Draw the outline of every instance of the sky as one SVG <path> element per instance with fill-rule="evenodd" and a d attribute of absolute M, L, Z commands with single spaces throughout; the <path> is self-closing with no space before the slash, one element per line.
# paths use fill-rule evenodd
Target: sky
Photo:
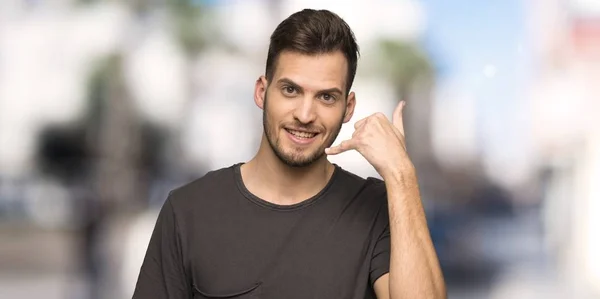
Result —
<path fill-rule="evenodd" d="M 474 98 L 476 109 L 477 138 L 484 152 L 500 163 L 517 160 L 527 149 L 526 127 L 528 115 L 526 107 L 526 86 L 528 78 L 528 49 L 524 7 L 521 0 L 489 0 L 483 1 L 461 0 L 421 0 L 427 20 L 427 25 L 423 39 L 423 45 L 432 58 L 439 71 L 439 83 L 444 84 L 454 84 L 458 88 L 466 91 Z M 442 101 L 447 99 L 436 99 Z"/>

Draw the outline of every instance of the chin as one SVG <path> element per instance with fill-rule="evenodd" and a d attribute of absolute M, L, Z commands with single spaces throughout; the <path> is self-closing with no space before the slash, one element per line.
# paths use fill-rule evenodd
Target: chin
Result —
<path fill-rule="evenodd" d="M 309 166 L 317 162 L 321 159 L 324 154 L 320 155 L 314 150 L 306 149 L 299 153 L 296 149 L 289 149 L 288 151 L 284 151 L 283 153 L 279 152 L 277 155 L 282 162 L 287 165 L 291 167 L 304 167 Z"/>

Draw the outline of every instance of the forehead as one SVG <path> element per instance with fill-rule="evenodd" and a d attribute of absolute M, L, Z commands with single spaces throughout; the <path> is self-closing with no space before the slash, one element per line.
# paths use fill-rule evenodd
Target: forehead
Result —
<path fill-rule="evenodd" d="M 321 89 L 338 88 L 345 91 L 345 86 L 348 67 L 347 60 L 341 51 L 314 55 L 309 55 L 288 51 L 284 51 L 278 57 L 273 77 L 274 82 L 281 78 L 285 78 L 290 79 L 304 88 L 317 90 Z"/>

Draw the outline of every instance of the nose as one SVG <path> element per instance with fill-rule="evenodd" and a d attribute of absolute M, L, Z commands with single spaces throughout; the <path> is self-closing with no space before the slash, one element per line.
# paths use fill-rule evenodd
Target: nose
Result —
<path fill-rule="evenodd" d="M 294 111 L 294 117 L 300 122 L 304 124 L 308 124 L 314 122 L 316 118 L 315 104 L 312 98 L 308 97 L 305 97 L 298 101 L 298 105 Z"/>

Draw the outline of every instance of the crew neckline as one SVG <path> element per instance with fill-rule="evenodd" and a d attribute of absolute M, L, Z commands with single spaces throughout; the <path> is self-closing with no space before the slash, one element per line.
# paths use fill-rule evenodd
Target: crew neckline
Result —
<path fill-rule="evenodd" d="M 241 174 L 241 166 L 245 163 L 242 162 L 234 164 L 233 167 L 236 184 L 239 190 L 249 201 L 262 207 L 278 211 L 293 211 L 301 209 L 311 205 L 318 201 L 327 193 L 340 173 L 340 168 L 337 164 L 333 163 L 334 167 L 334 172 L 326 185 L 315 195 L 298 203 L 289 205 L 283 205 L 272 203 L 257 196 L 248 190 L 243 181 L 243 178 Z"/>

